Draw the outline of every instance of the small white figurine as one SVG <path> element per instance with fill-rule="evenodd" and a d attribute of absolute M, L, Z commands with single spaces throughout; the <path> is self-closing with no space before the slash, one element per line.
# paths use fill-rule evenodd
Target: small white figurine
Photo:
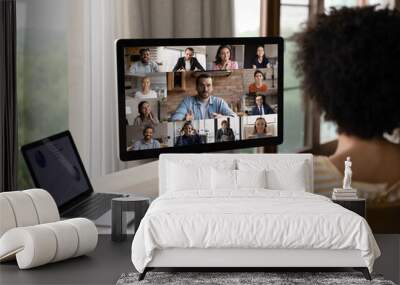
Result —
<path fill-rule="evenodd" d="M 352 171 L 351 169 L 352 163 L 349 156 L 348 158 L 347 156 L 345 163 L 344 177 L 343 182 L 343 189 L 352 189 L 351 185 L 352 175 Z"/>

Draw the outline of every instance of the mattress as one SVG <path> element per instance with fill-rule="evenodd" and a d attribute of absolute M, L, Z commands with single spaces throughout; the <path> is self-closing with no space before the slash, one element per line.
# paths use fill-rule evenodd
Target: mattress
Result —
<path fill-rule="evenodd" d="M 379 256 L 380 252 L 369 226 L 364 218 L 332 202 L 328 198 L 310 193 L 298 191 L 283 191 L 259 189 L 243 189 L 239 191 L 198 192 L 194 190 L 190 191 L 168 192 L 159 197 L 151 204 L 136 233 L 132 245 L 132 261 L 136 269 L 141 273 L 152 259 L 156 249 L 180 248 L 216 249 L 221 248 L 270 249 L 306 249 L 359 250 L 366 266 L 371 272 L 375 258 Z"/>

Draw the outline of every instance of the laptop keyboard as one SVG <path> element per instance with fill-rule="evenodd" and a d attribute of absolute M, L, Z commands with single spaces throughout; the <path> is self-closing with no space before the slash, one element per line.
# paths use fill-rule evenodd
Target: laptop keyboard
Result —
<path fill-rule="evenodd" d="M 70 217 L 81 217 L 90 219 L 95 220 L 111 209 L 111 199 L 121 197 L 124 195 L 116 194 L 101 193 L 97 193 L 92 195 L 86 200 L 81 203 L 76 207 L 69 211 L 65 212 L 63 216 Z"/>

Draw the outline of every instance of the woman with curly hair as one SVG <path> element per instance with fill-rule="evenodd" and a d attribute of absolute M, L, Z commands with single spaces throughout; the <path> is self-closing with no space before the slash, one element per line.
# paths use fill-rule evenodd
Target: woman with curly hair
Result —
<path fill-rule="evenodd" d="M 398 70 L 400 63 L 400 11 L 386 9 L 376 10 L 375 7 L 353 8 L 332 9 L 329 15 L 319 15 L 316 20 L 308 23 L 304 31 L 294 37 L 299 47 L 296 58 L 297 69 L 302 78 L 303 93 L 315 102 L 325 116 L 326 120 L 336 123 L 338 128 L 338 144 L 333 154 L 329 157 L 323 156 L 316 157 L 314 162 L 315 174 L 315 192 L 329 195 L 334 187 L 340 187 L 343 179 L 344 162 L 349 155 L 353 163 L 353 180 L 352 187 L 358 189 L 359 196 L 367 198 L 368 206 L 368 221 L 375 232 L 386 232 L 394 231 L 400 234 L 400 224 L 398 220 L 400 214 L 400 144 L 393 140 L 386 139 L 389 135 L 394 134 L 400 126 L 400 78 Z"/>

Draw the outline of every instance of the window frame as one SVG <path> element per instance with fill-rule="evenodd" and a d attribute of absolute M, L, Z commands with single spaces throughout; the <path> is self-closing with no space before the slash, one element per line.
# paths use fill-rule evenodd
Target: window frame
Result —
<path fill-rule="evenodd" d="M 261 0 L 261 26 L 260 30 L 262 36 L 279 36 L 280 30 L 281 6 L 296 7 L 308 7 L 308 20 L 315 18 L 320 13 L 324 13 L 324 0 L 309 0 L 308 5 L 302 4 L 282 4 L 280 0 L 269 1 L 267 0 Z M 297 152 L 310 152 L 320 146 L 320 119 L 321 113 L 313 102 L 306 97 L 304 97 L 304 134 L 303 148 L 297 150 Z M 277 148 L 275 145 L 273 148 L 269 147 L 264 147 L 264 152 L 277 152 Z M 296 86 L 284 87 L 283 91 L 298 89 L 301 89 L 300 85 Z"/>

